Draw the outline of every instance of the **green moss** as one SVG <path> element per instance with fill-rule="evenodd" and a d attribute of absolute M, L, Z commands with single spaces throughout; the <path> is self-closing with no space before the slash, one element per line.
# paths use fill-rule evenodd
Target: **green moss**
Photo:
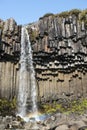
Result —
<path fill-rule="evenodd" d="M 80 19 L 78 19 L 82 22 L 83 21 L 85 25 L 85 28 L 87 28 L 87 9 L 85 10 L 83 10 L 80 14 Z"/>
<path fill-rule="evenodd" d="M 60 17 L 61 17 L 65 18 L 69 16 L 69 12 L 68 11 L 64 11 L 66 12 L 63 12 L 57 15 Z"/>
<path fill-rule="evenodd" d="M 48 114 L 49 113 L 53 113 L 59 110 L 59 111 L 63 109 L 62 108 L 61 104 L 58 104 L 55 102 L 51 104 L 45 104 L 42 106 L 43 110 L 43 112 Z"/>
<path fill-rule="evenodd" d="M 4 27 L 0 25 L 0 29 L 2 29 Z"/>
<path fill-rule="evenodd" d="M 87 9 L 85 10 L 83 10 L 80 14 L 80 20 L 83 21 L 87 20 Z"/>
<path fill-rule="evenodd" d="M 31 41 L 35 41 L 39 34 L 37 30 L 31 30 L 30 35 L 30 39 Z"/>
<path fill-rule="evenodd" d="M 73 9 L 69 11 L 65 11 L 58 14 L 49 13 L 45 14 L 45 15 L 39 19 L 42 19 L 46 17 L 52 16 L 52 18 L 58 17 L 62 17 L 65 18 L 70 16 L 71 15 L 76 15 L 74 16 L 78 17 L 78 21 L 79 19 L 79 14 L 80 16 L 80 20 L 82 20 L 87 19 L 86 13 L 87 15 L 87 9 L 83 10 L 75 9 Z"/>
<path fill-rule="evenodd" d="M 78 16 L 81 12 L 81 10 L 77 9 L 73 9 L 69 11 L 70 16 L 71 15 L 74 15 L 78 17 Z"/>
<path fill-rule="evenodd" d="M 43 16 L 44 17 L 48 17 L 54 15 L 53 13 L 48 13 Z"/>
<path fill-rule="evenodd" d="M 11 101 L 10 101 L 6 99 L 0 99 L 0 111 L 1 115 L 8 115 L 12 114 L 12 112 L 16 110 L 16 106 L 17 102 L 16 104 L 16 98 L 12 98 L 14 99 Z"/>
<path fill-rule="evenodd" d="M 87 108 L 87 99 L 81 99 L 80 101 L 76 100 L 69 102 L 67 102 L 68 106 L 67 104 L 68 107 L 64 106 L 64 104 L 59 104 L 55 102 L 54 102 L 51 104 L 44 104 L 43 107 L 43 112 L 46 113 L 53 113 L 57 111 L 63 113 L 69 114 L 72 113 L 81 114 L 85 113 L 85 112 Z"/>
<path fill-rule="evenodd" d="M 47 13 L 42 17 L 38 19 L 42 19 L 50 16 L 54 16 L 54 14 L 52 13 Z"/>
<path fill-rule="evenodd" d="M 81 13 L 81 10 L 78 9 L 73 9 L 69 11 L 66 11 L 59 14 L 58 14 L 59 17 L 63 17 L 64 18 L 68 17 L 68 16 L 70 16 L 70 15 L 74 15 L 78 17 L 78 15 Z M 56 15 L 57 16 L 57 15 Z"/>

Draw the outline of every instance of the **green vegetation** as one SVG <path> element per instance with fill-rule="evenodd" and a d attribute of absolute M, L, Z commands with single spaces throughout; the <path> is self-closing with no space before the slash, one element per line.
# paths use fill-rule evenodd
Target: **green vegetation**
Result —
<path fill-rule="evenodd" d="M 12 98 L 14 99 L 11 101 L 10 101 L 6 99 L 0 99 L 0 114 L 4 116 L 6 115 L 10 115 L 15 112 L 16 108 L 16 103 L 17 105 L 16 98 Z"/>
<path fill-rule="evenodd" d="M 81 21 L 86 20 L 87 20 L 87 9 L 85 10 L 83 10 L 80 15 L 80 20 L 83 20 Z"/>
<path fill-rule="evenodd" d="M 75 15 L 76 19 L 77 17 L 76 21 L 77 21 L 81 24 L 83 22 L 85 26 L 86 29 L 87 27 L 87 9 L 83 10 L 77 9 L 72 9 L 72 10 L 59 13 L 59 14 L 48 13 L 46 14 L 42 17 L 39 19 L 48 18 L 50 15 L 51 17 L 51 19 L 60 18 L 60 19 L 57 20 L 61 21 L 61 18 L 67 18 L 70 16 L 74 16 L 71 18 L 73 19 Z M 35 35 L 33 32 L 32 34 L 32 39 L 36 38 L 35 37 Z M 65 20 L 67 21 L 69 19 Z M 48 35 L 47 32 L 46 35 Z M 72 20 L 71 21 L 72 23 Z M 70 22 L 70 21 L 69 20 L 69 22 Z"/>
<path fill-rule="evenodd" d="M 2 29 L 2 26 L 0 24 L 0 29 Z"/>
<path fill-rule="evenodd" d="M 30 39 L 31 41 L 35 41 L 38 36 L 38 31 L 36 30 L 31 30 L 30 35 Z"/>
<path fill-rule="evenodd" d="M 53 113 L 58 111 L 58 112 L 70 114 L 71 113 L 81 114 L 85 113 L 85 112 L 87 108 L 87 99 L 81 99 L 80 101 L 76 100 L 69 102 L 67 102 L 67 105 L 62 104 L 58 104 L 55 102 L 54 102 L 51 104 L 44 104 L 43 107 L 43 112 L 48 114 L 49 113 Z"/>
<path fill-rule="evenodd" d="M 83 21 L 85 24 L 86 29 L 87 27 L 87 9 L 85 10 L 83 10 L 80 14 L 80 21 Z"/>
<path fill-rule="evenodd" d="M 82 11 L 82 10 L 77 9 L 73 9 L 69 11 L 65 11 L 58 14 L 49 13 L 45 14 L 45 15 L 39 19 L 42 19 L 46 17 L 52 16 L 56 17 L 57 16 L 66 18 L 67 17 L 71 15 L 76 15 L 74 16 L 78 17 L 80 13 L 81 17 L 81 19 L 83 19 L 87 17 L 85 14 L 87 14 L 87 9 Z"/>
<path fill-rule="evenodd" d="M 64 11 L 66 12 L 63 12 L 57 15 L 60 17 L 64 17 L 64 18 L 69 16 L 69 12 L 68 11 Z"/>
<path fill-rule="evenodd" d="M 63 12 L 57 15 L 60 17 L 64 17 L 65 18 L 71 15 L 75 15 L 77 18 L 81 12 L 81 10 L 77 9 L 71 9 L 73 10 Z"/>
<path fill-rule="evenodd" d="M 69 11 L 70 16 L 71 15 L 74 15 L 78 17 L 78 16 L 81 12 L 81 10 L 77 9 L 73 9 Z"/>
<path fill-rule="evenodd" d="M 49 13 L 45 14 L 45 15 L 39 19 L 42 19 L 46 17 L 53 16 L 53 18 L 58 16 L 61 17 L 65 18 L 71 15 L 75 15 L 77 18 L 82 11 L 78 9 L 73 9 L 69 11 L 65 11 L 58 14 Z"/>
<path fill-rule="evenodd" d="M 67 103 L 57 103 L 55 100 L 52 104 L 48 103 L 40 106 L 40 111 L 41 109 L 42 113 L 50 114 L 52 113 L 59 112 L 68 114 L 73 113 L 80 114 L 80 115 L 85 113 L 87 110 L 87 99 L 79 99 L 81 100 L 67 101 Z M 8 99 L 0 99 L 0 115 L 4 116 L 8 115 L 12 115 L 15 114 L 17 103 L 16 98 L 15 98 L 11 101 L 6 100 Z"/>
<path fill-rule="evenodd" d="M 43 16 L 44 18 L 47 17 L 54 15 L 53 13 L 48 13 Z"/>
<path fill-rule="evenodd" d="M 87 107 L 87 99 L 83 99 L 79 101 L 78 100 L 76 101 L 72 101 L 74 102 L 70 103 L 70 108 L 69 106 L 68 110 L 71 114 L 71 111 L 73 113 L 82 114 L 86 111 Z"/>
<path fill-rule="evenodd" d="M 54 103 L 52 104 L 47 104 L 43 105 L 44 114 L 45 113 L 53 113 L 59 110 L 60 111 L 62 107 L 61 104 L 58 104 Z"/>
<path fill-rule="evenodd" d="M 46 17 L 53 16 L 55 15 L 52 13 L 48 13 L 46 14 L 42 17 L 38 19 L 42 19 Z"/>
<path fill-rule="evenodd" d="M 3 28 L 4 27 L 0 25 L 0 29 L 2 30 Z"/>

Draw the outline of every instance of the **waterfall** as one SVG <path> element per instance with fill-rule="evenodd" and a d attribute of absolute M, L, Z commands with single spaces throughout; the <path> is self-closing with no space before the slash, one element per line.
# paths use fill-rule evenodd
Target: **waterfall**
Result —
<path fill-rule="evenodd" d="M 36 87 L 35 76 L 35 72 L 33 64 L 32 52 L 31 45 L 29 38 L 29 35 L 27 30 L 26 27 L 22 27 L 21 36 L 21 49 L 20 64 L 20 68 L 19 83 L 18 101 L 18 115 L 22 117 L 25 117 L 27 113 L 26 114 L 27 106 L 26 108 L 27 102 L 27 100 L 29 96 L 30 93 L 31 95 L 30 98 L 31 96 L 32 108 L 32 113 L 35 112 L 39 111 L 37 109 L 37 92 Z"/>

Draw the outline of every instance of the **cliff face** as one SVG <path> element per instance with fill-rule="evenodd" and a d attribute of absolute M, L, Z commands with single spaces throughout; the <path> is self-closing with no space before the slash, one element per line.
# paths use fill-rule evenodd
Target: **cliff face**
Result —
<path fill-rule="evenodd" d="M 11 18 L 12 19 L 9 19 L 5 21 L 0 20 L 0 98 L 3 97 L 10 99 L 14 96 L 16 95 L 17 91 L 16 91 L 18 87 L 18 65 L 19 67 L 18 63 L 20 56 L 20 42 L 21 26 L 17 26 L 16 22 Z"/>
<path fill-rule="evenodd" d="M 41 18 L 38 22 L 30 24 L 27 26 L 30 36 L 30 40 L 32 45 L 33 53 L 34 64 L 38 89 L 38 94 L 40 98 L 41 101 L 58 100 L 56 99 L 63 98 L 73 98 L 77 97 L 86 96 L 87 90 L 87 30 L 85 26 L 85 23 L 78 20 L 78 18 L 74 15 L 69 16 L 65 18 L 52 15 L 50 16 Z M 4 22 L 2 20 L 0 23 L 1 27 L 0 36 L 1 40 L 0 43 L 0 57 L 1 55 L 0 62 L 0 92 L 1 92 L 0 96 L 9 98 L 12 97 L 17 94 L 18 86 L 19 65 L 20 49 L 20 38 L 21 26 L 17 26 L 16 22 L 12 19 L 10 19 Z"/>
<path fill-rule="evenodd" d="M 20 60 L 17 58 L 21 55 L 19 54 L 20 50 L 20 42 L 21 34 L 20 36 L 21 32 L 21 26 L 17 26 L 17 25 L 14 19 L 11 18 L 5 21 L 5 22 L 1 20 L 0 21 L 0 59 L 2 60 L 6 59 L 7 60 L 11 60 L 9 61 L 14 60 L 12 61 L 16 60 L 14 61 Z"/>
<path fill-rule="evenodd" d="M 52 99 L 54 100 L 60 98 L 67 98 L 65 97 L 72 98 L 77 98 L 82 96 L 86 96 L 87 90 L 87 32 L 85 24 L 82 20 L 82 23 L 75 15 L 69 16 L 65 18 L 56 17 L 52 16 L 42 18 L 37 23 L 30 25 L 29 30 L 32 47 L 34 51 L 34 59 L 36 74 L 36 78 L 38 83 L 39 89 L 39 93 L 42 101 L 43 100 L 47 100 L 45 101 Z"/>

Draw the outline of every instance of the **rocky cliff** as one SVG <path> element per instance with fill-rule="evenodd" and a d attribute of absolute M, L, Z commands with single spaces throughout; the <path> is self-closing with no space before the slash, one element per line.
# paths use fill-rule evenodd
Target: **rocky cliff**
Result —
<path fill-rule="evenodd" d="M 64 16 L 50 14 L 43 17 L 38 20 L 40 21 L 27 25 L 28 32 L 29 30 L 30 40 L 32 45 L 33 53 L 34 65 L 36 74 L 36 78 L 38 89 L 38 94 L 40 98 L 41 101 L 57 100 L 61 98 L 79 98 L 87 95 L 87 28 L 86 23 L 82 18 L 80 21 L 80 14 L 76 15 L 75 13 Z M 0 96 L 9 98 L 14 96 L 17 92 L 18 86 L 19 62 L 20 54 L 20 38 L 21 26 L 17 26 L 16 22 L 12 19 L 10 19 L 6 21 L 5 22 L 1 20 L 0 23 L 1 28 L 0 29 L 0 83 Z"/>
<path fill-rule="evenodd" d="M 86 96 L 87 90 L 87 32 L 86 23 L 85 21 L 80 19 L 81 15 L 78 15 L 78 16 L 74 14 L 66 16 L 60 16 L 56 15 L 48 14 L 50 15 L 46 15 L 42 18 L 36 23 L 34 23 L 31 25 L 29 25 L 29 29 L 30 37 L 34 54 L 34 59 L 36 74 L 36 78 L 38 83 L 39 89 L 39 93 L 42 101 L 43 100 L 49 100 L 53 99 L 53 100 L 61 98 L 78 98 L 84 96 Z"/>
<path fill-rule="evenodd" d="M 18 68 L 19 64 L 18 64 L 20 56 L 20 42 L 21 34 L 20 36 L 21 32 L 21 26 L 17 26 L 17 24 L 14 19 L 11 18 L 5 21 L 1 20 L 0 21 L 0 97 L 4 97 L 9 99 L 13 99 L 11 98 L 16 95 L 17 92 L 16 92 L 18 85 Z"/>

